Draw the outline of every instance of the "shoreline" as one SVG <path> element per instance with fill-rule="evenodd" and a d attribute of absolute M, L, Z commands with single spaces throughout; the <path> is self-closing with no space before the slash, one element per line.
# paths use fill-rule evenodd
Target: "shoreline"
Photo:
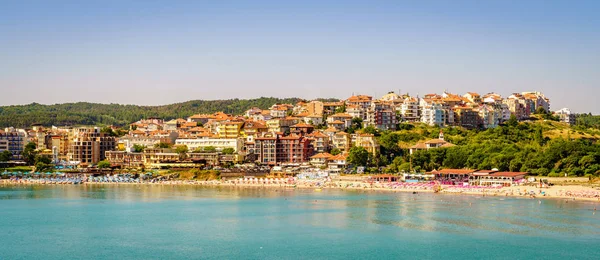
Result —
<path fill-rule="evenodd" d="M 40 185 L 44 186 L 48 185 L 57 186 L 67 185 L 71 186 L 80 185 L 139 185 L 162 186 L 185 186 L 208 187 L 262 188 L 269 189 L 292 189 L 313 190 L 313 192 L 318 192 L 324 190 L 340 190 L 365 191 L 415 193 L 432 193 L 456 195 L 476 195 L 481 196 L 523 198 L 536 199 L 557 199 L 573 201 L 584 201 L 600 203 L 600 197 L 586 197 L 570 195 L 571 194 L 599 194 L 598 190 L 588 187 L 568 185 L 569 186 L 554 186 L 542 189 L 536 187 L 524 186 L 518 186 L 499 188 L 483 188 L 473 192 L 473 188 L 455 189 L 442 186 L 442 190 L 438 192 L 425 186 L 384 187 L 379 184 L 373 185 L 362 182 L 345 182 L 341 181 L 327 182 L 323 185 L 316 185 L 321 182 L 280 183 L 276 184 L 250 183 L 234 183 L 223 181 L 167 181 L 154 183 L 150 182 L 132 183 L 102 182 L 86 182 L 79 184 L 60 184 L 56 183 L 52 184 L 42 183 L 18 182 L 7 180 L 0 180 L 0 185 L 13 186 L 35 186 Z M 545 195 L 538 194 L 542 190 Z M 534 193 L 532 197 L 530 192 Z"/>

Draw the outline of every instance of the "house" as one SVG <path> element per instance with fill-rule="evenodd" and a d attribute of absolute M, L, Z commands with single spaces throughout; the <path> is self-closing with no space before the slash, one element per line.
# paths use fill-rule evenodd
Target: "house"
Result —
<path fill-rule="evenodd" d="M 319 153 L 310 157 L 310 164 L 316 167 L 322 167 L 327 166 L 327 165 L 329 158 L 333 157 L 334 156 L 328 153 L 324 152 L 323 153 Z"/>
<path fill-rule="evenodd" d="M 288 107 L 288 106 L 283 105 L 279 105 L 275 104 L 277 105 L 273 105 L 270 110 L 270 114 L 272 118 L 282 118 L 286 117 L 289 108 Z"/>
<path fill-rule="evenodd" d="M 324 123 L 323 118 L 323 116 L 316 115 L 312 114 L 308 114 L 302 116 L 298 115 L 298 117 L 301 117 L 303 121 L 307 124 L 316 125 L 321 125 Z"/>
<path fill-rule="evenodd" d="M 337 110 L 343 107 L 344 107 L 344 102 L 324 102 L 323 105 L 323 113 L 326 115 L 330 115 L 336 113 Z"/>
<path fill-rule="evenodd" d="M 329 140 L 330 140 L 329 136 L 319 131 L 316 131 L 311 134 L 306 136 L 312 141 L 312 143 L 316 153 L 321 153 L 329 150 Z"/>
<path fill-rule="evenodd" d="M 380 98 L 381 101 L 393 101 L 401 99 L 401 96 L 397 94 L 393 91 L 390 91 L 385 95 Z"/>
<path fill-rule="evenodd" d="M 366 110 L 367 109 L 370 107 L 372 100 L 372 96 L 362 95 L 354 95 L 350 97 L 345 101 L 346 105 L 355 105 L 361 108 Z"/>
<path fill-rule="evenodd" d="M 573 114 L 569 108 L 564 108 L 555 112 L 555 116 L 556 114 L 559 118 L 560 122 L 566 123 L 570 125 L 574 125 L 576 122 L 576 116 L 574 113 Z"/>
<path fill-rule="evenodd" d="M 365 148 L 368 152 L 374 155 L 378 153 L 379 151 L 379 146 L 373 134 L 363 133 L 361 134 L 356 134 L 355 137 L 355 141 L 354 146 L 361 147 Z"/>
<path fill-rule="evenodd" d="M 332 140 L 332 147 L 346 152 L 350 150 L 351 144 L 351 138 L 350 134 L 341 131 L 334 134 Z"/>
<path fill-rule="evenodd" d="M 299 121 L 298 119 L 289 117 L 291 118 L 274 118 L 266 121 L 266 125 L 271 132 L 289 132 L 290 130 L 290 126 L 291 126 L 298 123 Z"/>
<path fill-rule="evenodd" d="M 290 133 L 301 135 L 306 135 L 312 133 L 314 129 L 314 126 L 304 123 L 300 123 L 290 126 Z"/>
<path fill-rule="evenodd" d="M 348 164 L 347 160 L 348 154 L 346 153 L 340 153 L 340 154 L 330 157 L 327 164 L 330 171 L 342 171 L 347 168 L 349 164 Z"/>
<path fill-rule="evenodd" d="M 443 132 L 441 130 L 438 139 L 432 139 L 425 142 L 420 142 L 413 146 L 409 148 L 410 153 L 411 155 L 418 150 L 425 150 L 439 148 L 445 148 L 455 146 L 455 145 L 448 142 L 444 140 Z"/>
<path fill-rule="evenodd" d="M 351 126 L 352 124 L 352 116 L 346 113 L 338 113 L 328 116 L 327 121 L 329 127 L 331 123 L 336 123 L 331 126 L 333 126 L 341 130 L 341 129 L 345 129 Z M 336 126 L 341 127 L 339 128 L 336 127 Z M 337 121 L 339 121 L 340 122 L 335 122 Z M 338 123 L 342 122 L 341 123 L 341 124 Z"/>
<path fill-rule="evenodd" d="M 481 97 L 478 93 L 472 92 L 467 92 L 463 97 L 467 99 L 470 103 L 476 104 L 480 104 L 482 101 Z"/>

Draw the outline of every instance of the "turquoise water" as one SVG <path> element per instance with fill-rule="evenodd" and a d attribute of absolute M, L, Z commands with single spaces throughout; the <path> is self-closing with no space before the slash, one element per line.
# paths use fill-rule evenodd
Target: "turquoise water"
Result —
<path fill-rule="evenodd" d="M 600 213 L 594 214 L 595 203 L 558 200 L 536 200 L 516 198 L 373 192 L 326 190 L 319 192 L 308 190 L 281 190 L 152 186 L 0 186 L 0 259 L 276 259 L 417 259 L 430 258 L 453 259 L 461 258 L 514 259 L 600 259 L 600 251 L 596 248 L 600 240 Z"/>

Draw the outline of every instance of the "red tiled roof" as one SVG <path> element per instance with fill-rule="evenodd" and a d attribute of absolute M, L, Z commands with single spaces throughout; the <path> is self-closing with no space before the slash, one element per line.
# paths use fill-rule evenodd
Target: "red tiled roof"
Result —
<path fill-rule="evenodd" d="M 492 174 L 489 175 L 493 176 L 508 177 L 514 177 L 524 175 L 522 176 L 527 175 L 527 172 L 496 172 Z"/>
<path fill-rule="evenodd" d="M 319 153 L 309 158 L 314 159 L 318 159 L 325 158 L 325 159 L 333 157 L 334 156 L 328 153 Z"/>
<path fill-rule="evenodd" d="M 467 174 L 475 172 L 475 170 L 465 169 L 444 169 L 437 171 L 442 174 Z"/>

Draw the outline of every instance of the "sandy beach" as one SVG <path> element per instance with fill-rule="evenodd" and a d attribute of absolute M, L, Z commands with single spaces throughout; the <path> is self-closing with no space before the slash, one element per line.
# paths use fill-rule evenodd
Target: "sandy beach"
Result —
<path fill-rule="evenodd" d="M 281 178 L 267 181 L 263 180 L 244 181 L 240 180 L 220 180 L 204 181 L 178 180 L 155 182 L 127 183 L 109 182 L 85 182 L 80 185 L 183 185 L 217 187 L 234 187 L 286 189 L 309 189 L 317 192 L 327 189 L 356 190 L 369 191 L 396 192 L 405 192 L 416 193 L 423 192 L 432 193 L 436 192 L 440 194 L 459 194 L 489 196 L 500 196 L 521 197 L 533 199 L 553 199 L 580 200 L 600 202 L 600 189 L 580 185 L 557 185 L 546 188 L 542 188 L 531 186 L 516 186 L 499 188 L 481 187 L 439 186 L 434 187 L 434 185 L 419 183 L 415 184 L 401 183 L 375 183 L 353 181 L 299 180 L 293 181 Z M 5 185 L 74 185 L 72 184 L 53 184 L 4 179 L 0 180 L 0 184 Z"/>

